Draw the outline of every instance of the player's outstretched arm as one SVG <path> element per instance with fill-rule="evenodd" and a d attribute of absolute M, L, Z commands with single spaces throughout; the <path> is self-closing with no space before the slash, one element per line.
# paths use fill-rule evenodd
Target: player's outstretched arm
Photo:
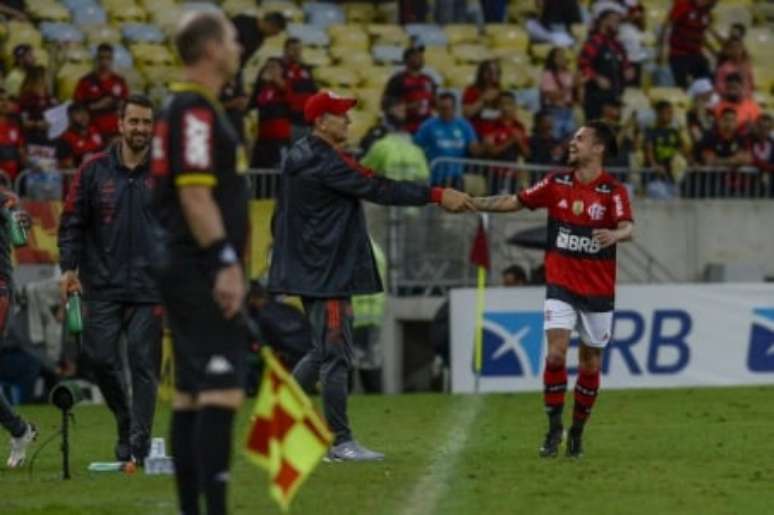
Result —
<path fill-rule="evenodd" d="M 477 211 L 484 212 L 510 212 L 520 210 L 523 206 L 519 200 L 517 195 L 496 195 L 498 196 L 478 197 L 472 199 L 473 205 Z"/>
<path fill-rule="evenodd" d="M 475 207 L 473 204 L 473 200 L 468 194 L 449 188 L 444 188 L 439 204 L 445 211 L 453 213 L 458 213 L 471 211 L 475 211 Z"/>

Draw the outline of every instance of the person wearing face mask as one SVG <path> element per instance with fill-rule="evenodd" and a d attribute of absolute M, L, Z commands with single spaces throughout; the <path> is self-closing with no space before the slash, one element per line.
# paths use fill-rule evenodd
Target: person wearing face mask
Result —
<path fill-rule="evenodd" d="M 83 344 L 84 361 L 90 369 L 116 421 L 118 437 L 114 450 L 116 460 L 142 463 L 149 451 L 157 388 L 157 374 L 162 331 L 159 293 L 151 276 L 148 255 L 152 239 L 151 232 L 149 151 L 154 117 L 152 104 L 145 96 L 131 95 L 120 108 L 118 123 L 120 138 L 105 151 L 94 156 L 82 166 L 70 185 L 60 221 L 58 242 L 62 275 L 59 283 L 63 299 L 75 293 L 82 294 L 85 305 Z M 131 374 L 131 401 L 122 381 L 127 366 Z M 124 364 L 119 346 L 122 334 L 126 336 L 128 363 Z"/>

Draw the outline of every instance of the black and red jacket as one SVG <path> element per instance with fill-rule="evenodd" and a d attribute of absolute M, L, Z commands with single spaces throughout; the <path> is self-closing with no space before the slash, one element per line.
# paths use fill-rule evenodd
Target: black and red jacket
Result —
<path fill-rule="evenodd" d="M 436 92 L 436 84 L 430 76 L 424 73 L 413 73 L 405 70 L 397 73 L 391 77 L 385 88 L 384 97 L 402 99 L 407 105 L 407 114 L 403 129 L 412 134 L 416 133 L 421 123 L 431 116 Z"/>
<path fill-rule="evenodd" d="M 61 271 L 78 270 L 87 299 L 140 303 L 160 303 L 155 283 L 150 274 L 151 224 L 152 217 L 149 207 L 152 191 L 152 184 L 148 162 L 131 171 L 122 163 L 119 154 L 120 144 L 115 144 L 84 163 L 73 180 L 67 195 L 60 220 L 58 241 Z"/>
<path fill-rule="evenodd" d="M 287 90 L 286 97 L 290 107 L 293 123 L 300 124 L 307 124 L 304 118 L 304 106 L 308 98 L 318 91 L 318 88 L 312 74 L 311 68 L 302 64 L 284 61 L 284 76 L 287 86 Z"/>
<path fill-rule="evenodd" d="M 74 101 L 88 105 L 107 97 L 113 97 L 120 100 L 124 100 L 128 97 L 129 91 L 128 85 L 122 76 L 112 72 L 102 78 L 95 72 L 91 72 L 78 81 L 74 94 Z M 91 123 L 107 142 L 114 135 L 118 133 L 118 107 L 98 110 L 89 109 L 91 117 Z"/>
<path fill-rule="evenodd" d="M 440 201 L 442 189 L 407 181 L 394 181 L 378 176 L 318 137 L 311 135 L 298 140 L 290 149 L 283 164 L 280 189 L 273 227 L 274 241 L 268 288 L 271 292 L 291 294 L 315 298 L 345 298 L 353 295 L 379 292 L 383 289 L 373 254 L 361 200 L 387 205 L 418 206 Z"/>
<path fill-rule="evenodd" d="M 254 86 L 252 99 L 249 108 L 257 108 L 259 115 L 258 140 L 285 141 L 291 139 L 291 111 L 287 96 L 287 90 L 271 83 L 260 80 Z"/>
<path fill-rule="evenodd" d="M 98 132 L 91 126 L 84 131 L 80 131 L 76 127 L 72 126 L 59 136 L 56 142 L 57 156 L 61 167 L 79 167 L 85 159 L 100 151 L 104 146 L 102 138 Z"/>

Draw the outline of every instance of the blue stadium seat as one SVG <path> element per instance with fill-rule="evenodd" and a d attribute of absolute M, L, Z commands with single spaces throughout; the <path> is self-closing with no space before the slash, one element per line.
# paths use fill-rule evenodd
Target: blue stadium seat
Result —
<path fill-rule="evenodd" d="M 76 8 L 73 12 L 73 20 L 76 26 L 80 27 L 98 25 L 103 25 L 107 23 L 107 17 L 105 12 L 101 7 L 91 4 L 93 5 L 87 5 Z"/>
<path fill-rule="evenodd" d="M 301 40 L 304 45 L 321 46 L 327 46 L 330 42 L 328 35 L 324 30 L 318 26 L 307 24 L 297 24 L 293 23 L 287 25 L 287 32 L 289 37 L 295 37 Z"/>
<path fill-rule="evenodd" d="M 72 24 L 59 22 L 42 22 L 39 26 L 40 31 L 46 41 L 61 43 L 81 43 L 85 38 L 84 34 L 74 26 Z"/>
<path fill-rule="evenodd" d="M 205 2 L 187 2 L 180 5 L 182 11 L 190 11 L 195 10 L 202 11 L 200 10 L 211 11 L 220 11 L 219 6 L 211 3 Z"/>
<path fill-rule="evenodd" d="M 118 44 L 112 44 L 114 53 L 113 60 L 115 69 L 131 69 L 134 65 L 134 60 L 128 49 L 122 45 Z M 93 45 L 91 49 L 92 56 L 96 56 L 97 45 Z"/>
<path fill-rule="evenodd" d="M 372 48 L 372 55 L 375 61 L 379 63 L 392 64 L 402 63 L 403 59 L 403 49 L 404 48 L 392 45 L 374 45 Z"/>
<path fill-rule="evenodd" d="M 99 5 L 96 0 L 60 0 L 61 3 L 66 7 L 73 13 L 78 10 L 90 6 L 94 7 L 98 7 Z"/>
<path fill-rule="evenodd" d="M 416 38 L 426 46 L 446 46 L 448 43 L 448 37 L 440 26 L 432 24 L 409 24 L 405 26 L 406 32 L 412 37 Z"/>
<path fill-rule="evenodd" d="M 343 9 L 337 5 L 333 4 L 318 2 L 308 2 L 303 5 L 304 12 L 308 23 L 319 27 L 326 28 L 331 25 L 346 23 L 346 15 Z"/>
<path fill-rule="evenodd" d="M 127 23 L 122 26 L 122 33 L 125 39 L 132 43 L 162 43 L 166 40 L 164 33 L 155 25 L 143 23 Z"/>

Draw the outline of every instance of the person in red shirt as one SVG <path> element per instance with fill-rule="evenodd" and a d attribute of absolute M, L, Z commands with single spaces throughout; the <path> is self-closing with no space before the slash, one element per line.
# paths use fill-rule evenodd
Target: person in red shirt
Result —
<path fill-rule="evenodd" d="M 500 83 L 500 68 L 496 60 L 489 60 L 479 63 L 475 82 L 464 90 L 462 100 L 462 111 L 464 116 L 469 119 L 480 139 L 484 140 L 492 130 L 500 115 L 499 104 L 502 87 Z"/>
<path fill-rule="evenodd" d="M 290 106 L 287 99 L 287 85 L 283 75 L 282 60 L 270 57 L 259 72 L 253 91 L 250 108 L 257 108 L 259 115 L 258 133 L 253 150 L 251 162 L 251 168 L 274 168 L 280 163 L 283 149 L 289 145 L 291 136 Z"/>
<path fill-rule="evenodd" d="M 48 136 L 49 125 L 44 116 L 45 111 L 56 105 L 56 100 L 49 91 L 45 68 L 41 66 L 33 66 L 28 71 L 19 91 L 18 108 L 26 141 L 31 144 L 46 145 L 50 143 Z"/>
<path fill-rule="evenodd" d="M 710 27 L 712 21 L 711 12 L 715 5 L 717 0 L 674 0 L 668 19 L 662 31 L 660 56 L 660 60 L 665 63 L 668 61 L 675 81 L 681 88 L 687 88 L 692 81 L 704 77 L 711 78 L 711 72 L 709 62 L 703 52 L 706 45 L 706 39 L 705 35 L 708 31 L 718 42 L 723 40 Z"/>
<path fill-rule="evenodd" d="M 15 116 L 13 103 L 4 88 L 0 88 L 0 174 L 0 184 L 4 184 L 9 187 L 13 187 L 14 181 L 23 168 L 26 162 L 26 144 L 22 130 Z"/>
<path fill-rule="evenodd" d="M 737 116 L 737 121 L 742 132 L 747 132 L 752 125 L 762 113 L 761 108 L 754 99 L 744 96 L 744 81 L 742 76 L 736 73 L 732 73 L 726 76 L 725 81 L 724 92 L 721 98 L 713 107 L 716 120 L 719 120 L 723 113 L 728 109 L 734 110 Z"/>
<path fill-rule="evenodd" d="M 59 167 L 63 169 L 70 169 L 77 168 L 92 155 L 102 150 L 104 144 L 100 135 L 90 124 L 89 112 L 83 104 L 73 103 L 68 106 L 68 114 L 69 124 L 68 129 L 56 140 L 56 150 Z"/>
<path fill-rule="evenodd" d="M 505 91 L 499 94 L 498 110 L 501 114 L 500 118 L 496 121 L 484 140 L 484 146 L 488 157 L 497 160 L 514 162 L 520 157 L 529 158 L 530 152 L 527 130 L 519 120 L 517 114 L 517 105 L 515 95 L 509 91 Z"/>
<path fill-rule="evenodd" d="M 81 78 L 77 84 L 74 95 L 75 101 L 86 105 L 90 112 L 92 123 L 101 136 L 104 142 L 109 143 L 118 133 L 118 109 L 122 101 L 128 97 L 129 90 L 125 79 L 113 71 L 113 48 L 110 44 L 104 43 L 98 46 L 95 70 Z"/>
<path fill-rule="evenodd" d="M 304 117 L 304 107 L 308 99 L 319 90 L 312 74 L 311 68 L 302 62 L 302 53 L 303 47 L 301 42 L 298 38 L 292 37 L 285 40 L 283 61 L 284 67 L 284 79 L 286 83 L 286 97 L 291 110 L 292 132 L 291 139 L 295 141 L 309 132 L 310 128 Z"/>
<path fill-rule="evenodd" d="M 474 205 L 479 211 L 502 212 L 541 208 L 548 209 L 548 235 L 545 262 L 547 290 L 544 325 L 548 346 L 544 375 L 544 402 L 550 426 L 540 451 L 542 457 L 556 457 L 563 435 L 562 414 L 567 383 L 566 356 L 572 331 L 577 330 L 580 335 L 578 378 L 575 385 L 573 423 L 568 435 L 567 456 L 577 458 L 582 457 L 582 434 L 599 389 L 601 363 L 604 349 L 612 339 L 616 267 L 616 243 L 632 239 L 633 219 L 626 188 L 602 168 L 606 152 L 616 153 L 615 134 L 604 122 L 592 121 L 580 128 L 569 143 L 569 159 L 570 171 L 553 173 L 518 195 L 504 195 L 473 199 Z"/>
<path fill-rule="evenodd" d="M 437 87 L 433 79 L 422 71 L 424 67 L 424 46 L 416 46 L 405 49 L 403 56 L 405 69 L 397 73 L 390 78 L 382 96 L 388 98 L 400 98 L 407 104 L 407 117 L 403 129 L 412 134 L 416 133 L 420 125 L 431 116 L 435 100 Z"/>

